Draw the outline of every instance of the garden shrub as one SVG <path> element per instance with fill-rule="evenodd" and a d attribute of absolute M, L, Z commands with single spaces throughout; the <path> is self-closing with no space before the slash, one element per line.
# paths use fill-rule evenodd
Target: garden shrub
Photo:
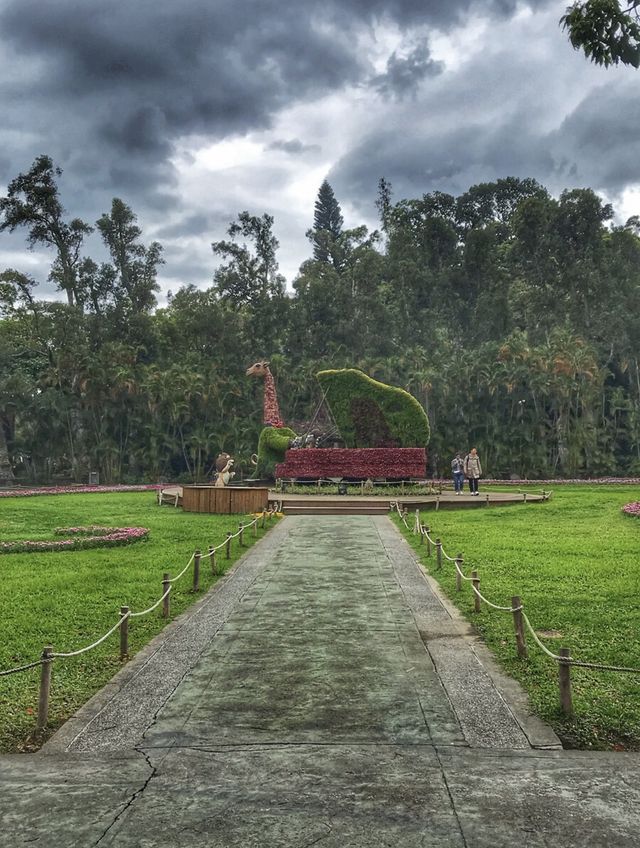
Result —
<path fill-rule="evenodd" d="M 347 448 L 402 447 L 424 447 L 429 443 L 430 431 L 427 415 L 417 400 L 405 390 L 378 382 L 357 369 L 323 370 L 316 374 L 343 440 Z"/>

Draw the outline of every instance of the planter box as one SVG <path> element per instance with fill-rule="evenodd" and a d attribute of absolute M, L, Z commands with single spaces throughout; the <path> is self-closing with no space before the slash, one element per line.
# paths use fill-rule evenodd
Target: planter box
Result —
<path fill-rule="evenodd" d="M 262 511 L 268 507 L 268 487 L 243 487 L 187 486 L 183 486 L 182 506 L 184 511 L 220 514 L 245 514 Z"/>
<path fill-rule="evenodd" d="M 305 478 L 316 479 L 325 477 L 372 478 L 381 477 L 392 479 L 424 478 L 426 469 L 426 450 L 422 448 L 358 448 L 354 449 L 340 448 L 303 448 L 286 450 L 285 462 L 276 465 L 276 478 Z"/>

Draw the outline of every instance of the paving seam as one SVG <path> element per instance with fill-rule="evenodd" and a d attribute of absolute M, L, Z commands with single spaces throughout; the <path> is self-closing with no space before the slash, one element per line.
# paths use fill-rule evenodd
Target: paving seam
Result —
<path fill-rule="evenodd" d="M 278 551 L 288 538 L 287 518 L 280 520 L 263 538 L 254 543 L 208 591 L 204 596 L 171 622 L 136 654 L 107 684 L 78 710 L 51 738 L 42 748 L 40 754 L 50 755 L 68 751 L 83 752 L 135 749 L 140 743 L 144 732 L 157 713 L 207 648 L 213 635 L 221 630 L 230 615 L 236 610 L 238 602 L 248 591 L 270 561 L 269 554 Z M 199 616 L 208 616 L 211 630 L 187 658 L 187 664 L 181 667 L 166 688 L 170 687 L 169 693 L 163 692 L 150 713 L 144 728 L 127 741 L 127 746 L 111 746 L 108 740 L 105 745 L 79 744 L 91 738 L 92 725 L 104 720 L 110 711 L 114 711 L 127 696 L 135 702 L 136 698 L 134 692 L 136 681 L 152 670 L 152 666 L 161 661 L 161 653 L 168 652 L 188 636 L 189 627 L 201 622 Z M 102 725 L 95 733 L 108 734 L 109 728 L 118 726 L 117 719 L 113 725 Z M 162 667 L 156 679 L 162 679 Z"/>
<path fill-rule="evenodd" d="M 553 730 L 530 712 L 526 695 L 518 683 L 503 673 L 485 645 L 478 642 L 472 627 L 457 609 L 444 596 L 436 581 L 426 573 L 419 559 L 393 522 L 387 517 L 375 517 L 375 521 L 380 538 L 389 558 L 415 618 L 416 612 L 415 603 L 410 595 L 406 594 L 407 587 L 395 568 L 396 560 L 400 559 L 411 564 L 422 585 L 433 597 L 442 613 L 451 621 L 452 631 L 437 635 L 436 640 L 429 634 L 426 639 L 425 647 L 431 657 L 458 717 L 457 698 L 455 691 L 450 691 L 450 686 L 456 684 L 456 678 L 445 670 L 440 673 L 441 664 L 437 658 L 440 653 L 438 642 L 444 646 L 453 639 L 460 640 L 490 684 L 491 688 L 497 697 L 496 708 L 506 710 L 513 723 L 513 729 L 518 728 L 520 743 L 506 727 L 507 736 L 500 744 L 500 748 L 506 744 L 507 749 L 521 748 L 524 742 L 527 747 L 536 747 L 544 749 L 561 749 L 562 745 Z M 472 743 L 474 747 L 493 750 L 482 738 L 483 730 L 481 726 L 479 737 Z M 469 659 L 461 667 L 462 671 L 470 669 Z M 388 547 L 392 535 L 396 548 Z M 470 727 L 470 733 L 477 733 L 477 728 Z M 431 651 L 428 643 L 436 641 Z M 467 709 L 468 715 L 473 716 L 473 712 Z"/>

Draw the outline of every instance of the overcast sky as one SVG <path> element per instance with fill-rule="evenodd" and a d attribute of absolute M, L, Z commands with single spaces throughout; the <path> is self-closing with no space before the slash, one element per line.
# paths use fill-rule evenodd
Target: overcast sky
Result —
<path fill-rule="evenodd" d="M 291 284 L 301 261 L 311 254 L 305 234 L 313 220 L 313 205 L 322 180 L 328 178 L 342 207 L 346 226 L 376 225 L 375 195 L 381 175 L 392 183 L 394 200 L 438 190 L 459 194 L 475 183 L 507 176 L 535 177 L 556 195 L 564 188 L 591 186 L 612 201 L 621 221 L 640 212 L 640 72 L 627 68 L 598 69 L 572 48 L 557 23 L 569 0 L 339 0 L 283 2 L 276 0 L 31 0 L 0 0 L 0 191 L 44 152 L 62 168 L 61 193 L 68 215 L 94 222 L 119 196 L 136 211 L 146 242 L 158 239 L 166 250 L 161 282 L 164 292 L 188 283 L 209 287 L 215 266 L 210 242 L 223 238 L 229 222 L 242 210 L 274 215 L 281 270 Z M 40 297 L 53 290 L 46 282 L 51 255 L 25 251 L 24 234 L 0 235 L 0 265 L 31 273 L 42 282 Z M 86 252 L 97 253 L 91 239 Z"/>

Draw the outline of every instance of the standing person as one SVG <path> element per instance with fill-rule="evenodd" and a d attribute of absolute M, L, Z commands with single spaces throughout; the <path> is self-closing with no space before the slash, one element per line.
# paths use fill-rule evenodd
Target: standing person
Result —
<path fill-rule="evenodd" d="M 482 474 L 482 470 L 480 460 L 475 446 L 464 459 L 464 473 L 468 480 L 470 493 L 475 496 L 479 495 L 478 488 L 478 481 Z"/>
<path fill-rule="evenodd" d="M 458 495 L 462 494 L 465 474 L 464 469 L 464 460 L 460 452 L 457 452 L 451 463 L 451 468 L 453 476 L 455 494 Z"/>

